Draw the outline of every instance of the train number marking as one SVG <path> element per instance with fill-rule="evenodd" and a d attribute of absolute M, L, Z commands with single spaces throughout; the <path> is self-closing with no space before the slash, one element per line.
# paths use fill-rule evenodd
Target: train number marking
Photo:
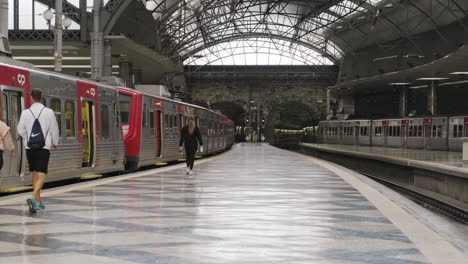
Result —
<path fill-rule="evenodd" d="M 18 74 L 17 79 L 18 83 L 22 86 L 24 86 L 26 82 L 26 76 L 22 74 Z"/>

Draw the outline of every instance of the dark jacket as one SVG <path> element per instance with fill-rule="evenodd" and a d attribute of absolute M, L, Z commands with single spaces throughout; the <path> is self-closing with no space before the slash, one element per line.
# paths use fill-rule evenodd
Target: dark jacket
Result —
<path fill-rule="evenodd" d="M 179 143 L 179 146 L 182 146 L 184 143 L 186 147 L 196 147 L 197 145 L 197 139 L 199 143 L 201 145 L 203 145 L 202 139 L 200 131 L 198 127 L 195 127 L 195 130 L 193 134 L 191 136 L 190 134 L 187 126 L 183 127 L 181 131 L 181 135 Z"/>

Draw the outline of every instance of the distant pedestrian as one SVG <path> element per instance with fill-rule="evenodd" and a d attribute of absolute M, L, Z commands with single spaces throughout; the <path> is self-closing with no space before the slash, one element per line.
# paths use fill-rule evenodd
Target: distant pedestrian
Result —
<path fill-rule="evenodd" d="M 59 133 L 57 121 L 54 113 L 52 109 L 46 107 L 41 103 L 42 99 L 42 90 L 38 89 L 32 89 L 31 94 L 32 103 L 29 109 L 24 110 L 21 114 L 20 120 L 17 126 L 18 133 L 23 139 L 26 151 L 29 169 L 33 176 L 33 198 L 27 199 L 28 206 L 31 213 L 35 213 L 36 211 L 45 209 L 40 193 L 45 181 L 46 176 L 48 172 L 48 166 L 50 155 L 50 148 L 58 149 L 59 137 Z"/>
<path fill-rule="evenodd" d="M 200 145 L 200 152 L 203 152 L 203 143 L 200 131 L 196 125 L 193 119 L 188 119 L 186 126 L 182 128 L 181 133 L 179 144 L 180 149 L 181 153 L 183 149 L 183 145 L 185 146 L 186 160 L 187 167 L 185 172 L 190 175 L 193 175 L 193 169 L 195 157 L 196 152 L 198 148 L 198 142 Z"/>
<path fill-rule="evenodd" d="M 10 129 L 4 122 L 0 121 L 0 170 L 2 169 L 4 162 L 3 152 L 6 150 L 10 152 L 11 153 L 13 153 L 14 149 L 15 149 L 10 132 Z"/>

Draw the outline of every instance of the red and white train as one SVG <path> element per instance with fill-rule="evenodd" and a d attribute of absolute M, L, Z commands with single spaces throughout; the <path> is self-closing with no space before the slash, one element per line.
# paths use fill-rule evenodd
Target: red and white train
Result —
<path fill-rule="evenodd" d="M 205 150 L 204 154 L 212 154 L 229 148 L 234 143 L 234 123 L 222 115 L 202 107 L 148 94 L 135 90 L 113 86 L 26 67 L 19 67 L 15 61 L 2 59 L 0 63 L 0 87 L 2 95 L 0 100 L 2 120 L 10 126 L 12 135 L 15 140 L 15 156 L 5 152 L 4 164 L 0 177 L 0 190 L 12 190 L 31 185 L 31 179 L 21 138 L 16 134 L 16 127 L 22 110 L 30 106 L 30 92 L 33 87 L 43 89 L 44 99 L 42 103 L 54 111 L 59 125 L 60 135 L 59 149 L 51 152 L 47 182 L 83 177 L 92 177 L 112 172 L 136 169 L 140 167 L 184 158 L 177 149 L 180 131 L 187 118 L 194 118 L 199 126 L 203 136 Z"/>
<path fill-rule="evenodd" d="M 359 145 L 421 149 L 458 151 L 462 151 L 463 138 L 468 138 L 468 116 L 456 116 L 452 117 L 434 117 L 372 120 L 337 120 L 323 121 L 319 122 L 318 139 L 320 143 L 331 144 Z"/>

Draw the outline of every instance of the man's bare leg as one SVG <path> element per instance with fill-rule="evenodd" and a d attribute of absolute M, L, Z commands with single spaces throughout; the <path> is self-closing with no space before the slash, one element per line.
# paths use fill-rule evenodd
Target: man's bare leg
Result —
<path fill-rule="evenodd" d="M 35 182 L 33 188 L 34 188 L 33 192 L 33 196 L 38 203 L 42 203 L 42 199 L 41 198 L 40 193 L 43 187 L 45 180 L 46 174 L 44 173 L 39 172 L 35 172 L 35 178 L 36 178 L 34 182 Z"/>

